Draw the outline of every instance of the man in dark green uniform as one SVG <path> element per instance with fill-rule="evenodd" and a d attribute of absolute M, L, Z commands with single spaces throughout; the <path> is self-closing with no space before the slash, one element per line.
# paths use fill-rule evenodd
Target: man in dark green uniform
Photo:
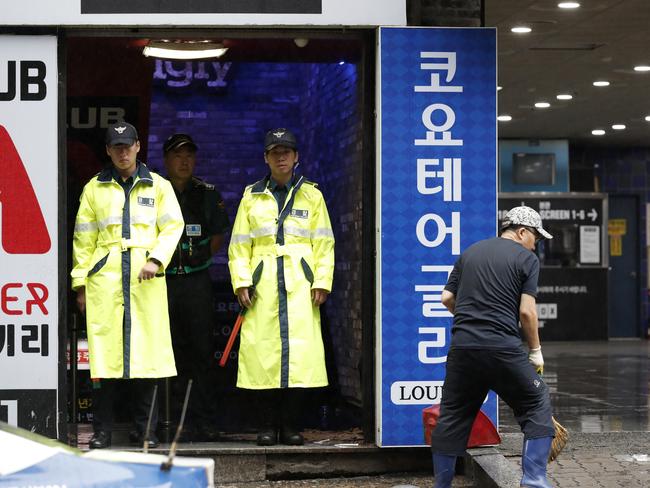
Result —
<path fill-rule="evenodd" d="M 188 134 L 174 134 L 168 138 L 163 147 L 165 167 L 180 205 L 185 223 L 184 230 L 171 261 L 166 270 L 169 307 L 174 353 L 182 390 L 190 377 L 193 383 L 187 421 L 186 438 L 193 440 L 217 440 L 218 434 L 214 427 L 214 385 L 210 384 L 211 373 L 215 370 L 213 330 L 215 323 L 211 280 L 208 271 L 213 255 L 221 248 L 229 223 L 222 197 L 215 187 L 193 176 L 196 160 L 197 146 Z"/>

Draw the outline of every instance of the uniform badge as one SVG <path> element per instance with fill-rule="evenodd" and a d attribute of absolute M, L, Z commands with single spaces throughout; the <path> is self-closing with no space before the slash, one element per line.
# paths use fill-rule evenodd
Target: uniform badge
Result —
<path fill-rule="evenodd" d="M 186 224 L 186 235 L 189 237 L 199 237 L 202 235 L 201 230 L 201 224 Z"/>
<path fill-rule="evenodd" d="M 137 199 L 139 205 L 151 207 L 153 208 L 155 199 L 154 198 L 140 197 L 140 195 Z"/>
<path fill-rule="evenodd" d="M 308 217 L 308 210 L 292 209 L 290 213 L 291 216 L 294 217 L 303 219 L 307 219 Z"/>

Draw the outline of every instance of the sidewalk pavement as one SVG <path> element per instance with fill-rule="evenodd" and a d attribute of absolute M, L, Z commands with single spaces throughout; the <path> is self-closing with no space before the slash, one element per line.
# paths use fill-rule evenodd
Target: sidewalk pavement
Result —
<path fill-rule="evenodd" d="M 248 483 L 217 484 L 215 488 L 431 488 L 433 484 L 433 476 L 429 473 L 425 474 L 403 473 L 390 474 L 373 476 L 363 476 L 359 477 L 297 480 L 289 480 L 267 481 Z M 473 488 L 471 481 L 459 476 L 454 481 L 454 488 Z"/>
<path fill-rule="evenodd" d="M 549 480 L 555 488 L 650 488 L 650 432 L 623 432 L 579 433 L 572 432 L 566 447 L 557 460 L 548 465 Z M 503 442 L 497 449 L 512 465 L 516 472 L 516 477 L 520 477 L 520 454 L 523 438 L 522 434 L 507 434 L 503 436 Z M 518 478 L 498 485 L 504 488 L 518 487 Z"/>

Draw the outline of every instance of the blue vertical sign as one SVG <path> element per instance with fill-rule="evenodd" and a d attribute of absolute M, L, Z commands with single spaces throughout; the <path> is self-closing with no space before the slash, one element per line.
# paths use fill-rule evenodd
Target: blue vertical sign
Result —
<path fill-rule="evenodd" d="M 378 274 L 380 296 L 378 301 L 377 394 L 377 439 L 380 446 L 412 446 L 424 444 L 422 409 L 440 402 L 447 353 L 450 343 L 452 318 L 441 302 L 441 293 L 453 265 L 463 250 L 476 241 L 495 236 L 497 223 L 496 34 L 495 29 L 471 28 L 379 28 L 378 124 L 378 201 L 380 205 L 378 223 Z M 484 405 L 484 412 L 497 424 L 497 399 L 492 391 Z"/>

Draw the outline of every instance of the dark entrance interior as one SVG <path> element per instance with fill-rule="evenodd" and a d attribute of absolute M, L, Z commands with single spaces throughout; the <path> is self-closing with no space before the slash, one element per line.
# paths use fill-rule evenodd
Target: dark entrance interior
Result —
<path fill-rule="evenodd" d="M 215 185 L 222 195 L 232 224 L 244 187 L 265 176 L 262 141 L 266 130 L 284 126 L 294 131 L 299 139 L 300 165 L 297 171 L 319 184 L 327 202 L 336 240 L 336 267 L 333 292 L 321 311 L 330 387 L 313 391 L 303 412 L 305 428 L 336 429 L 360 428 L 367 440 L 373 437 L 372 271 L 373 233 L 366 230 L 372 228 L 374 181 L 373 124 L 372 35 L 367 33 L 231 33 L 223 43 L 230 49 L 222 58 L 190 61 L 163 60 L 144 57 L 141 50 L 153 37 L 108 37 L 104 31 L 103 37 L 71 36 L 66 41 L 66 87 L 68 202 L 68 238 L 70 242 L 81 188 L 97 172 L 108 162 L 102 138 L 107 124 L 124 119 L 138 127 L 142 146 L 140 157 L 151 169 L 164 175 L 161 146 L 166 138 L 177 131 L 191 134 L 198 146 L 196 175 Z M 214 387 L 219 391 L 217 426 L 222 432 L 234 433 L 250 431 L 255 408 L 245 393 L 234 388 L 237 362 L 235 352 L 224 369 L 215 367 Z M 229 281 L 226 243 L 210 266 L 217 320 L 214 326 L 214 359 L 219 360 L 238 309 Z M 91 381 L 87 369 L 78 373 L 76 421 L 89 422 Z M 172 395 L 171 421 L 178 419 L 180 400 Z M 308 39 L 307 45 L 299 48 L 297 38 Z M 74 299 L 70 295 L 69 310 L 74 311 Z M 193 38 L 206 33 L 191 32 Z M 83 319 L 79 331 L 83 337 Z"/>

